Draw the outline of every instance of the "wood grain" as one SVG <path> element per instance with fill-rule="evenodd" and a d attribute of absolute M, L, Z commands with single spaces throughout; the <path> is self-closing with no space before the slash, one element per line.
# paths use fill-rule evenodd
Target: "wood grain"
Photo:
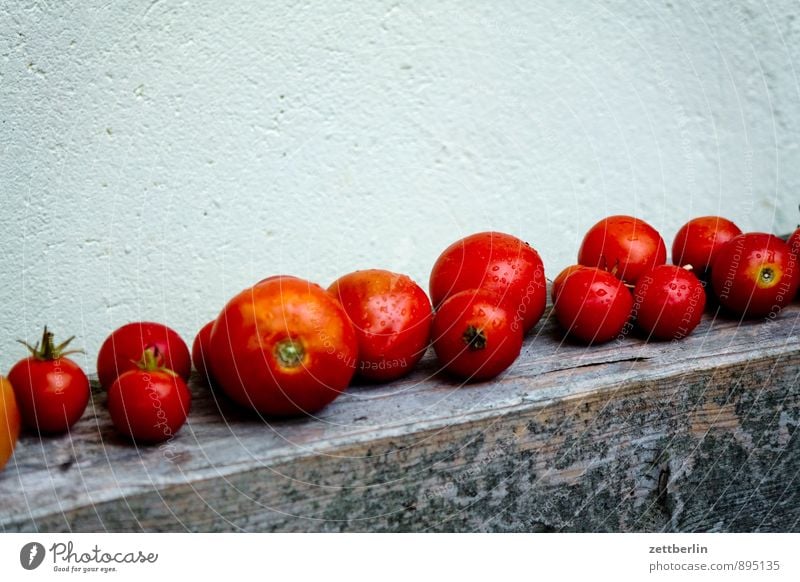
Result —
<path fill-rule="evenodd" d="M 799 440 L 800 309 L 793 305 L 773 321 L 738 321 L 708 314 L 692 336 L 675 343 L 648 343 L 634 334 L 592 349 L 565 341 L 551 320 L 543 321 L 527 339 L 517 364 L 494 382 L 462 386 L 440 374 L 430 354 L 410 378 L 384 386 L 355 386 L 317 417 L 275 422 L 244 413 L 193 379 L 193 409 L 188 423 L 174 440 L 160 447 L 138 448 L 120 439 L 112 429 L 102 393 L 95 387 L 90 408 L 69 436 L 43 439 L 27 434 L 0 479 L 0 527 L 8 531 L 800 531 Z"/>

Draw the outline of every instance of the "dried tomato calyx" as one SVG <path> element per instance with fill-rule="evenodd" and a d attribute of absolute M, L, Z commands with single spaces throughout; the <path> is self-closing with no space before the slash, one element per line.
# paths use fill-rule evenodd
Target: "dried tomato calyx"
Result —
<path fill-rule="evenodd" d="M 281 367 L 292 368 L 299 366 L 303 361 L 305 355 L 305 351 L 301 342 L 288 338 L 277 343 L 275 347 L 275 354 Z"/>
<path fill-rule="evenodd" d="M 462 335 L 462 338 L 464 342 L 470 350 L 475 351 L 485 349 L 487 344 L 487 339 L 484 330 L 471 325 L 469 325 Z"/>

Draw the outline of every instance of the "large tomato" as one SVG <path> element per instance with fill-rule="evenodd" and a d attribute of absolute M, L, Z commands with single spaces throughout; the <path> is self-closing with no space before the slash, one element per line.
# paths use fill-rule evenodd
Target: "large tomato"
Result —
<path fill-rule="evenodd" d="M 7 462 L 12 455 L 19 435 L 21 423 L 21 419 L 11 383 L 5 378 L 0 375 L 0 471 L 4 468 Z"/>
<path fill-rule="evenodd" d="M 435 314 L 432 333 L 434 349 L 441 364 L 446 371 L 462 379 L 470 381 L 488 380 L 498 375 L 511 365 L 519 355 L 523 339 L 522 329 L 514 325 L 513 312 L 494 292 L 484 289 L 464 290 L 451 296 L 442 304 Z"/>
<path fill-rule="evenodd" d="M 694 270 L 701 275 L 710 268 L 717 254 L 724 244 L 741 233 L 739 227 L 730 220 L 716 216 L 706 216 L 692 219 L 681 227 L 675 237 L 672 247 L 672 261 L 675 265 L 682 266 L 691 265 Z"/>
<path fill-rule="evenodd" d="M 341 277 L 330 286 L 328 291 L 340 301 L 354 327 L 358 342 L 359 361 L 358 375 L 369 380 L 388 381 L 401 377 L 411 371 L 424 354 L 429 343 L 432 314 L 431 305 L 425 292 L 408 276 L 383 270 L 373 269 L 354 272 Z"/>
<path fill-rule="evenodd" d="M 137 368 L 145 350 L 153 348 L 165 367 L 174 371 L 185 380 L 188 380 L 191 370 L 191 359 L 189 350 L 185 342 L 174 330 L 160 323 L 144 322 L 137 322 L 124 325 L 116 330 L 105 340 L 100 349 L 97 362 L 98 378 L 103 388 L 108 389 L 116 378 L 124 372 Z"/>
<path fill-rule="evenodd" d="M 511 235 L 497 232 L 483 232 L 469 236 L 450 245 L 440 256 L 433 267 L 430 278 L 430 290 L 432 303 L 437 307 L 448 297 L 461 291 L 480 288 L 493 291 L 512 307 L 513 323 L 526 331 L 532 328 L 540 319 L 545 309 L 547 295 L 544 268 L 540 256 L 530 245 Z"/>
<path fill-rule="evenodd" d="M 318 411 L 332 401 L 347 388 L 355 372 L 358 360 L 358 346 L 355 332 L 342 306 L 320 286 L 295 277 L 282 276 L 271 278 L 241 292 L 228 302 L 212 327 L 209 345 L 211 375 L 226 394 L 238 403 L 270 416 L 286 416 Z"/>
<path fill-rule="evenodd" d="M 9 372 L 9 379 L 14 387 L 18 405 L 26 426 L 41 433 L 57 433 L 66 431 L 79 420 L 86 408 L 90 395 L 90 385 L 87 376 L 77 364 L 66 356 L 70 351 L 66 349 L 73 337 L 56 346 L 53 340 L 53 334 L 45 327 L 41 343 L 33 347 L 26 344 L 32 355 L 16 363 Z"/>
<path fill-rule="evenodd" d="M 651 226 L 640 219 L 629 216 L 616 215 L 601 220 L 588 231 L 584 238 L 578 254 L 578 263 L 590 267 L 596 267 L 610 272 L 626 283 L 634 284 L 643 273 L 666 262 L 666 247 L 659 233 Z"/>
<path fill-rule="evenodd" d="M 726 243 L 718 253 L 711 270 L 713 288 L 721 304 L 736 315 L 746 317 L 776 316 L 796 295 L 800 281 L 798 260 L 788 244 L 776 236 L 765 233 L 746 233 L 738 236 Z"/>

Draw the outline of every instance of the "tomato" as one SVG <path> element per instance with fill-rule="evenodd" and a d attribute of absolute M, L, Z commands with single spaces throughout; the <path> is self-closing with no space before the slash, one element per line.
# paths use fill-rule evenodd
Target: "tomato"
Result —
<path fill-rule="evenodd" d="M 601 343 L 611 340 L 620 333 L 630 317 L 633 301 L 631 294 L 621 280 L 608 272 L 597 268 L 587 268 L 573 273 L 564 280 L 554 306 L 554 312 L 558 321 L 570 336 L 587 343 Z"/>
<path fill-rule="evenodd" d="M 688 336 L 699 323 L 704 309 L 706 300 L 703 285 L 694 274 L 687 269 L 672 265 L 660 265 L 640 277 L 634 290 L 634 312 L 636 316 L 637 325 L 650 337 L 663 340 L 676 340 Z"/>
<path fill-rule="evenodd" d="M 161 357 L 153 346 L 145 350 L 136 369 L 126 371 L 115 379 L 108 391 L 108 408 L 115 427 L 119 432 L 135 441 L 143 443 L 157 443 L 171 439 L 184 424 L 190 411 L 191 395 L 183 378 L 161 364 Z"/>
<path fill-rule="evenodd" d="M 41 433 L 58 433 L 66 431 L 78 421 L 87 407 L 90 395 L 90 385 L 87 376 L 77 364 L 65 356 L 75 352 L 66 350 L 73 337 L 58 345 L 54 345 L 53 334 L 45 327 L 41 343 L 33 347 L 26 344 L 32 355 L 16 363 L 9 372 L 9 379 L 14 387 L 17 401 L 25 426 Z"/>
<path fill-rule="evenodd" d="M 672 261 L 675 265 L 682 266 L 691 265 L 696 272 L 701 275 L 709 269 L 721 247 L 731 239 L 742 233 L 739 227 L 729 220 L 716 216 L 706 216 L 693 219 L 683 225 L 676 235 L 672 247 Z"/>
<path fill-rule="evenodd" d="M 318 411 L 336 398 L 349 384 L 355 372 L 358 359 L 358 345 L 355 332 L 342 306 L 320 286 L 294 277 L 282 276 L 263 281 L 241 292 L 228 302 L 212 327 L 209 346 L 212 356 L 209 362 L 212 376 L 225 393 L 236 402 L 270 416 L 286 416 Z"/>
<path fill-rule="evenodd" d="M 211 332 L 215 320 L 212 320 L 204 325 L 197 334 L 193 342 L 191 355 L 192 361 L 202 380 L 209 386 L 213 385 L 213 381 L 209 373 L 208 356 L 208 350 Z"/>
<path fill-rule="evenodd" d="M 774 235 L 763 233 L 746 233 L 738 236 L 726 243 L 718 252 L 711 271 L 713 288 L 722 306 L 738 316 L 747 317 L 777 316 L 781 309 L 793 299 L 800 284 L 800 273 L 796 255 L 792 253 L 789 245 Z"/>
<path fill-rule="evenodd" d="M 800 227 L 791 234 L 787 241 L 792 253 L 796 255 L 796 256 L 800 256 Z"/>
<path fill-rule="evenodd" d="M 358 342 L 359 363 L 357 373 L 366 380 L 389 381 L 403 376 L 410 372 L 424 354 L 428 347 L 432 315 L 431 305 L 425 292 L 407 276 L 383 270 L 374 269 L 353 272 L 340 278 L 327 289 L 342 305 L 354 328 Z"/>
<path fill-rule="evenodd" d="M 495 292 L 485 289 L 472 289 L 454 294 L 444 301 L 434 316 L 432 333 L 434 349 L 443 368 L 454 376 L 471 381 L 488 380 L 498 375 L 510 366 L 520 354 L 523 338 L 522 330 L 514 324 L 514 311 Z"/>
<path fill-rule="evenodd" d="M 586 268 L 588 268 L 582 265 L 570 265 L 561 271 L 553 281 L 551 291 L 551 298 L 554 304 L 556 300 L 564 281 L 575 272 Z"/>
<path fill-rule="evenodd" d="M 116 330 L 105 340 L 100 349 L 97 362 L 98 376 L 101 385 L 108 389 L 114 380 L 125 371 L 136 369 L 136 362 L 140 361 L 145 350 L 154 348 L 162 360 L 165 367 L 174 371 L 187 381 L 191 371 L 191 359 L 187 345 L 175 331 L 160 323 L 138 322 L 124 325 Z"/>
<path fill-rule="evenodd" d="M 20 432 L 21 420 L 12 385 L 10 381 L 0 375 L 0 470 L 1 472 L 12 455 Z"/>
<path fill-rule="evenodd" d="M 656 266 L 666 262 L 666 247 L 659 233 L 651 226 L 638 218 L 617 215 L 605 218 L 593 226 L 584 237 L 578 256 L 578 263 L 586 266 L 599 268 L 610 272 L 627 283 L 634 284 L 642 274 Z"/>
<path fill-rule="evenodd" d="M 500 296 L 507 298 L 514 309 L 514 324 L 522 326 L 524 332 L 530 329 L 540 320 L 545 308 L 547 291 L 543 263 L 537 252 L 526 243 L 511 235 L 495 232 L 482 232 L 467 237 L 452 244 L 440 255 L 431 272 L 430 281 L 431 301 L 437 307 L 450 296 L 461 291 L 480 288 L 490 289 Z"/>

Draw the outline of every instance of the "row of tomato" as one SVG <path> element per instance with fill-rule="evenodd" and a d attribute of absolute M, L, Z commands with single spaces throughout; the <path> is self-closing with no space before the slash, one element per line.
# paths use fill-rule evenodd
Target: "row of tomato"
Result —
<path fill-rule="evenodd" d="M 110 334 L 98 353 L 97 372 L 115 428 L 135 442 L 152 443 L 170 439 L 186 421 L 191 399 L 187 384 L 193 361 L 202 378 L 239 404 L 271 417 L 315 413 L 345 390 L 356 374 L 367 381 L 386 382 L 409 374 L 431 343 L 443 370 L 465 381 L 489 380 L 503 371 L 518 358 L 525 333 L 537 324 L 545 311 L 547 285 L 542 260 L 532 247 L 512 235 L 485 231 L 457 241 L 441 253 L 430 274 L 430 297 L 407 276 L 383 270 L 363 270 L 343 276 L 327 288 L 287 275 L 266 278 L 231 299 L 217 318 L 201 328 L 191 350 L 175 331 L 159 323 L 129 323 Z M 786 241 L 766 233 L 742 233 L 734 223 L 718 216 L 692 219 L 677 232 L 672 248 L 673 265 L 666 264 L 666 247 L 660 233 L 642 220 L 626 216 L 611 216 L 589 229 L 578 252 L 578 263 L 563 270 L 553 281 L 551 292 L 555 316 L 567 335 L 587 345 L 624 337 L 636 324 L 649 339 L 678 340 L 693 332 L 705 308 L 708 283 L 721 306 L 739 317 L 774 317 L 798 293 L 800 228 Z M 21 423 L 40 434 L 65 432 L 82 416 L 90 398 L 89 378 L 68 356 L 71 339 L 57 345 L 46 327 L 41 341 L 0 380 L 0 469 L 12 454 Z"/>

